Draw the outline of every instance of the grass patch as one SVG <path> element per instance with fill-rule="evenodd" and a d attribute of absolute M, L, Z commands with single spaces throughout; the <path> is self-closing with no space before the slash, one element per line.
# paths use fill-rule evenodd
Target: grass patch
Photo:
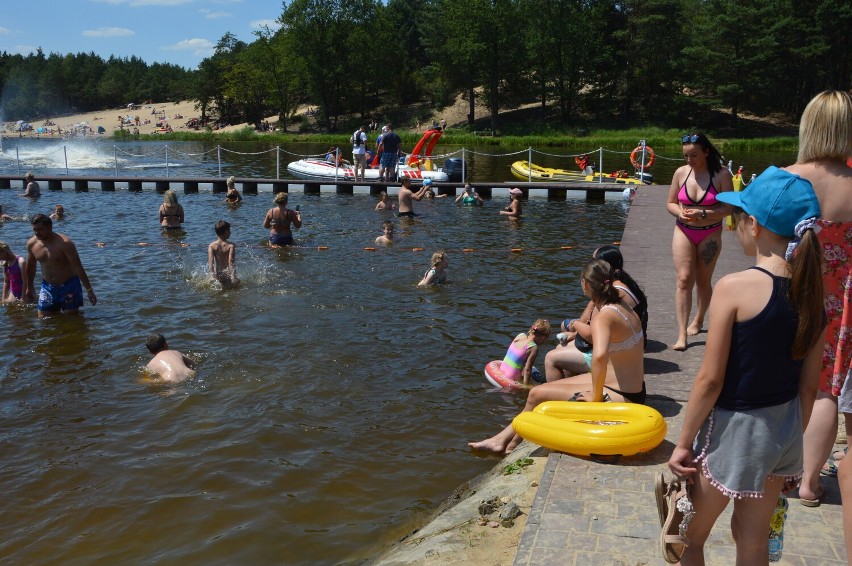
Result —
<path fill-rule="evenodd" d="M 657 150 L 680 150 L 683 130 L 649 127 L 623 130 L 594 130 L 573 133 L 559 132 L 518 136 L 513 135 L 501 136 L 480 135 L 476 133 L 453 128 L 444 134 L 440 144 L 476 147 L 497 147 L 568 148 L 585 147 L 630 150 L 636 147 L 640 139 L 645 139 L 648 145 Z M 114 138 L 123 140 L 136 139 L 143 140 L 235 142 L 248 141 L 262 141 L 270 143 L 312 143 L 348 148 L 348 134 L 257 133 L 252 127 L 247 126 L 239 130 L 230 132 L 202 131 L 177 131 L 163 134 L 133 135 L 126 130 L 116 130 L 113 134 Z M 710 138 L 721 152 L 775 151 L 795 151 L 799 148 L 797 136 L 787 136 L 752 138 L 717 138 L 710 133 Z M 422 134 L 405 131 L 398 131 L 405 147 L 410 148 L 421 138 Z M 374 143 L 377 133 L 370 133 L 370 142 Z"/>
<path fill-rule="evenodd" d="M 504 475 L 508 475 L 517 474 L 522 472 L 524 468 L 528 467 L 534 464 L 534 460 L 531 458 L 522 458 L 504 467 L 502 473 Z"/>

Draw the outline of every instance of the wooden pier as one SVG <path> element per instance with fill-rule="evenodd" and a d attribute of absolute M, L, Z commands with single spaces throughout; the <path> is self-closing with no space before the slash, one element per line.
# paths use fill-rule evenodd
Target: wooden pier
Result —
<path fill-rule="evenodd" d="M 134 192 L 142 192 L 146 186 L 161 194 L 167 190 L 183 190 L 184 194 L 199 193 L 199 187 L 210 187 L 213 193 L 225 193 L 227 189 L 225 179 L 218 177 L 160 177 L 110 176 L 40 175 L 35 179 L 47 190 L 60 191 L 70 187 L 79 192 L 85 192 L 95 188 L 107 192 L 119 189 Z M 353 194 L 356 187 L 368 187 L 370 195 L 377 195 L 383 191 L 393 195 L 400 186 L 400 182 L 383 182 L 355 181 L 346 179 L 326 180 L 236 178 L 236 185 L 243 194 L 257 194 L 259 186 L 270 187 L 273 193 L 290 192 L 291 186 L 301 188 L 305 194 L 319 194 L 322 187 L 333 187 L 337 194 Z M 520 188 L 528 198 L 531 191 L 545 192 L 549 200 L 565 200 L 569 191 L 584 191 L 587 199 L 602 200 L 607 192 L 621 193 L 627 188 L 639 189 L 641 185 L 615 183 L 562 182 L 470 182 L 476 191 L 484 198 L 490 198 L 494 189 Z M 432 184 L 437 193 L 456 196 L 465 183 L 459 182 L 436 182 Z M 22 175 L 0 175 L 0 190 L 26 186 Z M 413 179 L 412 184 L 418 187 L 422 179 Z"/>

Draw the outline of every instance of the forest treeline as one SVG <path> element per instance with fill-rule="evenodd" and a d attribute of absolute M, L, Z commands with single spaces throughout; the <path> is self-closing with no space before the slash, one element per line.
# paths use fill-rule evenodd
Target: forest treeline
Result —
<path fill-rule="evenodd" d="M 304 103 L 315 107 L 319 124 L 329 133 L 373 117 L 392 120 L 402 117 L 399 109 L 419 103 L 439 108 L 464 93 L 472 111 L 475 102 L 489 108 L 491 131 L 501 131 L 500 112 L 533 102 L 541 109 L 537 117 L 543 127 L 557 130 L 592 121 L 611 124 L 676 126 L 710 108 L 730 108 L 730 127 L 736 128 L 739 113 L 799 115 L 807 101 L 821 89 L 852 89 L 852 3 L 833 0 L 389 0 L 289 0 L 276 16 L 281 28 L 260 30 L 249 44 L 228 32 L 217 43 L 214 54 L 192 70 L 169 64 L 148 64 L 137 58 L 102 58 L 94 54 L 0 54 L 0 110 L 4 118 L 24 119 L 122 106 L 132 102 L 195 99 L 200 113 L 227 123 L 256 122 L 276 113 L 283 125 L 300 120 L 294 110 Z"/>

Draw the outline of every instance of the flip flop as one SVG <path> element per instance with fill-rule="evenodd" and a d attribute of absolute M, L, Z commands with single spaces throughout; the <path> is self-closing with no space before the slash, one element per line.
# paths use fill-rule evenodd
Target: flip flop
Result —
<path fill-rule="evenodd" d="M 821 504 L 821 500 L 825 494 L 824 489 L 817 498 L 813 499 L 807 499 L 800 496 L 799 499 L 801 504 L 806 507 L 813 508 L 819 507 Z"/>
<path fill-rule="evenodd" d="M 826 477 L 836 477 L 838 470 L 836 462 L 832 460 L 830 460 L 825 463 L 820 471 L 820 475 Z"/>

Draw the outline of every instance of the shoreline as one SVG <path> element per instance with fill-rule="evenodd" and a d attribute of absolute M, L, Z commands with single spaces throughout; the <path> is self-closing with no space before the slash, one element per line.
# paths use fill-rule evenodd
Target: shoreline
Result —
<path fill-rule="evenodd" d="M 423 526 L 414 530 L 382 551 L 366 560 L 365 563 L 386 565 L 437 564 L 478 566 L 484 564 L 508 566 L 513 563 L 550 451 L 525 440 L 511 453 L 503 457 L 488 471 L 459 486 L 437 507 L 432 516 Z M 507 501 L 515 503 L 522 512 L 509 527 L 480 524 L 480 503 L 496 497 L 508 506 Z M 526 457 L 533 461 L 531 465 L 521 468 L 518 473 L 504 474 L 506 467 Z M 488 518 L 498 521 L 499 509 Z"/>

